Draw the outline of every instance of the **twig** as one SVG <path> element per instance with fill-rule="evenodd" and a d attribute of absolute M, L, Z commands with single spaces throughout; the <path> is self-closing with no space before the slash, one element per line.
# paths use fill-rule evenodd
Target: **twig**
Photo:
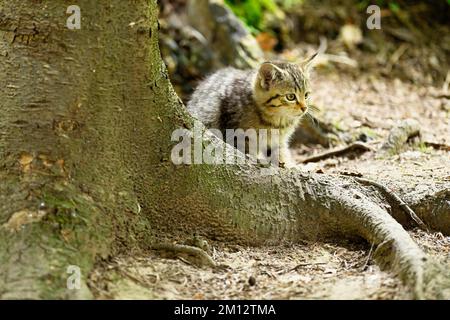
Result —
<path fill-rule="evenodd" d="M 332 54 L 322 54 L 322 56 L 326 61 L 331 62 L 339 63 L 347 65 L 355 68 L 358 67 L 358 62 L 355 60 L 345 56 L 336 55 Z"/>
<path fill-rule="evenodd" d="M 149 284 L 142 280 L 137 277 L 136 277 L 128 272 L 121 269 L 122 268 L 117 268 L 118 272 L 123 276 L 128 278 L 136 283 L 141 285 L 144 287 L 149 288 Z M 159 277 L 155 276 L 157 280 L 159 279 L 157 278 Z"/>
<path fill-rule="evenodd" d="M 369 262 L 372 255 L 373 250 L 374 246 L 374 243 L 372 243 L 371 247 L 368 254 L 367 258 L 364 264 L 361 269 L 361 271 L 364 271 L 366 268 Z"/>
<path fill-rule="evenodd" d="M 446 77 L 446 78 L 442 87 L 442 90 L 444 94 L 443 94 L 444 96 L 447 92 L 448 93 L 449 88 L 450 80 L 450 71 L 448 71 Z M 449 96 L 447 93 L 446 97 L 447 96 L 446 98 L 448 99 L 448 95 Z"/>
<path fill-rule="evenodd" d="M 406 51 L 408 47 L 408 45 L 404 43 L 405 44 L 400 45 L 398 49 L 392 54 L 389 60 L 388 66 L 387 67 L 388 71 L 391 71 L 393 66 L 397 63 L 400 58 Z"/>
<path fill-rule="evenodd" d="M 325 53 L 328 47 L 327 40 L 325 37 L 320 37 L 320 42 L 319 47 L 317 50 L 318 58 L 319 58 L 316 64 L 326 64 L 330 62 L 332 62 L 344 64 L 348 65 L 352 67 L 356 67 L 358 66 L 358 62 L 357 61 L 346 56 L 342 56 L 333 54 Z"/>
<path fill-rule="evenodd" d="M 448 151 L 450 151 L 450 145 L 449 145 L 442 143 L 438 143 L 429 141 L 425 141 L 423 142 L 426 147 L 432 147 L 434 149 Z"/>
<path fill-rule="evenodd" d="M 302 163 L 316 162 L 329 158 L 336 156 L 339 156 L 358 149 L 364 151 L 375 151 L 375 149 L 368 145 L 362 142 L 357 141 L 347 146 L 335 149 L 316 155 L 307 158 L 302 161 Z"/>
<path fill-rule="evenodd" d="M 176 254 L 185 254 L 196 257 L 201 263 L 214 267 L 217 265 L 212 258 L 203 250 L 199 248 L 191 246 L 174 244 L 164 243 L 160 243 L 152 245 L 152 249 L 172 252 Z"/>
<path fill-rule="evenodd" d="M 319 42 L 319 47 L 317 51 L 318 54 L 320 55 L 325 54 L 326 51 L 328 46 L 327 38 L 323 36 L 322 35 L 319 39 L 320 43 Z"/>
<path fill-rule="evenodd" d="M 439 99 L 450 99 L 450 94 L 439 94 L 435 95 L 432 95 L 432 97 Z"/>
<path fill-rule="evenodd" d="M 328 263 L 325 262 L 319 262 L 315 263 L 302 263 L 297 265 L 293 268 L 288 271 L 294 271 L 301 267 L 308 266 L 324 265 Z"/>
<path fill-rule="evenodd" d="M 411 218 L 418 226 L 427 231 L 429 231 L 428 227 L 425 224 L 405 202 L 397 195 L 391 190 L 390 189 L 375 181 L 363 178 L 355 177 L 355 180 L 364 184 L 373 186 L 379 189 L 386 195 L 392 199 L 405 213 L 411 217 Z"/>
<path fill-rule="evenodd" d="M 438 167 L 433 167 L 425 168 L 421 169 L 424 171 L 429 170 L 433 171 L 436 170 L 443 169 L 446 167 L 444 166 L 436 166 Z"/>

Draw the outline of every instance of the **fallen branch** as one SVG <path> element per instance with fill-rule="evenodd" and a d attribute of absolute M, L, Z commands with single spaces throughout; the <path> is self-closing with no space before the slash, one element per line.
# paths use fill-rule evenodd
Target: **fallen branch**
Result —
<path fill-rule="evenodd" d="M 309 157 L 303 160 L 302 163 L 316 162 L 333 157 L 338 156 L 340 156 L 352 151 L 358 150 L 367 151 L 375 151 L 375 149 L 368 145 L 362 142 L 357 141 L 347 146 L 339 148 L 334 149 L 320 154 Z"/>

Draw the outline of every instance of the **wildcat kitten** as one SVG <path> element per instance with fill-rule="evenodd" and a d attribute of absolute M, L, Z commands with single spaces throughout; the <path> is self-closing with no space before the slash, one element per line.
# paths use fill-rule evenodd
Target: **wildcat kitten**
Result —
<path fill-rule="evenodd" d="M 266 148 L 271 152 L 275 146 L 279 154 L 279 161 L 283 166 L 290 167 L 295 165 L 288 148 L 289 140 L 303 115 L 308 111 L 309 86 L 308 73 L 311 62 L 317 54 L 298 64 L 282 62 L 264 62 L 256 70 L 240 70 L 232 68 L 221 69 L 204 80 L 196 89 L 187 105 L 189 112 L 207 127 L 221 130 L 225 138 L 225 129 L 256 129 L 279 129 L 279 139 L 273 139 L 271 146 L 270 130 Z M 258 158 L 261 154 L 252 154 Z M 250 150 L 240 150 L 245 152 Z"/>

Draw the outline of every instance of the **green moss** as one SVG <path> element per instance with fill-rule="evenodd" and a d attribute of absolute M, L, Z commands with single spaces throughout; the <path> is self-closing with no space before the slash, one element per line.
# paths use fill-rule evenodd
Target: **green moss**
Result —
<path fill-rule="evenodd" d="M 424 153 L 432 153 L 433 149 L 432 147 L 425 146 L 427 145 L 422 141 L 420 141 L 420 142 L 416 144 L 416 149 L 421 152 Z"/>

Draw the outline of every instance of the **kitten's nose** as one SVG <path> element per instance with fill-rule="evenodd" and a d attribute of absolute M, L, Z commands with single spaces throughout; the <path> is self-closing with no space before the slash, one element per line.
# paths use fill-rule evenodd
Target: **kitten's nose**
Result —
<path fill-rule="evenodd" d="M 307 107 L 305 103 L 299 103 L 298 105 L 301 111 L 304 112 L 307 110 Z"/>

